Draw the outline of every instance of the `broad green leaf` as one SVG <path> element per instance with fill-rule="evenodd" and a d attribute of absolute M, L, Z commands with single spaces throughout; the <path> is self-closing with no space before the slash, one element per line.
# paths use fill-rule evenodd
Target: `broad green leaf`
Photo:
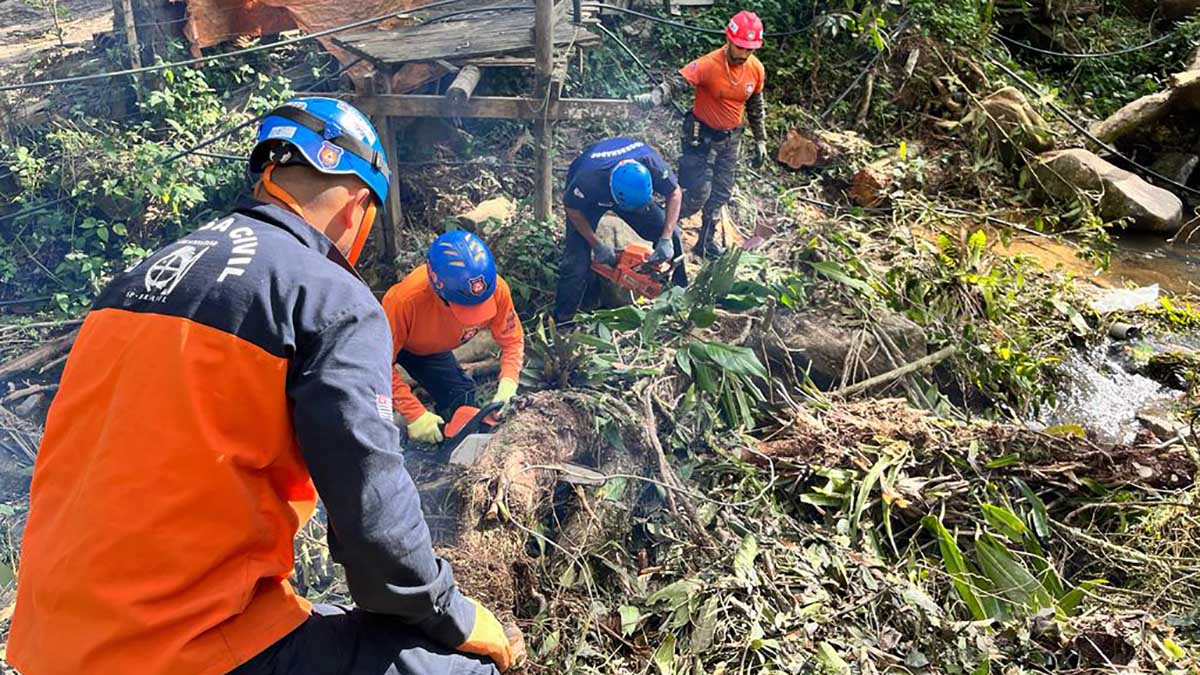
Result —
<path fill-rule="evenodd" d="M 996 591 L 1015 605 L 1034 611 L 1046 607 L 1054 607 L 1054 600 L 1045 588 L 1013 554 L 996 539 L 985 533 L 975 541 L 975 548 L 981 571 L 995 586 Z"/>
<path fill-rule="evenodd" d="M 636 628 L 641 618 L 640 610 L 636 607 L 627 605 L 621 605 L 618 610 L 621 620 L 621 627 L 623 636 L 628 636 L 632 634 Z"/>
<path fill-rule="evenodd" d="M 852 671 L 850 666 L 828 642 L 821 641 L 818 645 L 816 657 L 825 669 L 825 672 L 831 675 L 851 675 Z"/>
<path fill-rule="evenodd" d="M 748 587 L 757 583 L 757 575 L 755 571 L 755 562 L 758 552 L 757 538 L 751 533 L 747 533 L 743 538 L 735 554 L 733 561 L 733 569 L 736 578 Z"/>
<path fill-rule="evenodd" d="M 1108 582 L 1102 579 L 1083 581 L 1076 587 L 1062 597 L 1058 603 L 1058 610 L 1064 615 L 1069 617 L 1076 615 L 1078 609 L 1087 595 Z"/>
<path fill-rule="evenodd" d="M 717 317 L 713 307 L 705 305 L 694 309 L 688 314 L 689 321 L 699 328 L 707 328 L 713 324 Z"/>
<path fill-rule="evenodd" d="M 676 639 L 674 635 L 669 632 L 653 655 L 653 662 L 658 669 L 660 675 L 672 675 L 676 672 L 674 666 Z"/>
<path fill-rule="evenodd" d="M 1014 543 L 1021 543 L 1027 528 L 1020 518 L 1009 509 L 985 503 L 981 507 L 986 521 L 991 527 Z"/>
<path fill-rule="evenodd" d="M 701 586 L 699 581 L 692 579 L 684 579 L 670 584 L 654 593 L 646 601 L 650 606 L 663 602 L 672 610 L 676 609 L 687 604 L 699 590 Z"/>
<path fill-rule="evenodd" d="M 869 297 L 874 297 L 875 291 L 867 282 L 849 275 L 841 265 L 835 262 L 827 261 L 820 261 L 816 262 L 806 261 L 809 266 L 820 275 L 857 291 Z"/>
<path fill-rule="evenodd" d="M 854 500 L 850 516 L 850 534 L 852 541 L 856 538 L 860 520 L 868 505 L 872 490 L 882 474 L 892 462 L 891 458 L 886 455 L 882 455 L 867 473 L 857 491 Z"/>
<path fill-rule="evenodd" d="M 1051 529 L 1049 523 L 1049 518 L 1044 503 L 1029 487 L 1024 481 L 1014 477 L 1013 481 L 1030 505 L 1031 509 L 1031 519 L 1034 532 L 1039 540 L 1046 540 L 1050 535 Z"/>
<path fill-rule="evenodd" d="M 1075 438 L 1082 439 L 1086 438 L 1086 431 L 1080 424 L 1058 424 L 1045 428 L 1042 433 L 1062 438 Z"/>
<path fill-rule="evenodd" d="M 964 601 L 975 620 L 983 620 L 989 618 L 976 592 L 960 549 L 953 535 L 948 531 L 937 517 L 930 515 L 922 519 L 922 524 L 937 537 L 944 565 L 960 598 Z"/>
<path fill-rule="evenodd" d="M 1016 453 L 1009 453 L 996 458 L 986 463 L 985 466 L 988 469 L 997 469 L 1019 464 L 1021 461 L 1021 456 Z"/>
<path fill-rule="evenodd" d="M 717 625 L 721 598 L 717 595 L 711 595 L 703 605 L 690 640 L 690 650 L 692 654 L 698 656 L 702 654 L 711 646 Z"/>

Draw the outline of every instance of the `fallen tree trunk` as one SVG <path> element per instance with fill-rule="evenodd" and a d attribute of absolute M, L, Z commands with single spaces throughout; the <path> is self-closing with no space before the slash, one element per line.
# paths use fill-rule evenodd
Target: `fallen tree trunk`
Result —
<path fill-rule="evenodd" d="M 40 370 L 46 365 L 54 362 L 69 351 L 79 331 L 77 329 L 69 333 L 54 339 L 34 350 L 0 365 L 0 383 L 22 373 Z"/>

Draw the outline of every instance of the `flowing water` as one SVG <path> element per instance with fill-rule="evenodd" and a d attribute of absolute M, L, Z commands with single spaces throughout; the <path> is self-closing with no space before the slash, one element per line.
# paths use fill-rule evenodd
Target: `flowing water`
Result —
<path fill-rule="evenodd" d="M 1125 343 L 1106 341 L 1095 348 L 1075 352 L 1061 365 L 1065 383 L 1060 393 L 1057 406 L 1036 421 L 1043 426 L 1062 424 L 1078 425 L 1100 444 L 1131 443 L 1143 426 L 1138 419 L 1139 413 L 1147 409 L 1170 410 L 1181 394 L 1135 372 L 1131 355 L 1134 351 L 1155 352 L 1184 349 L 1200 349 L 1200 336 L 1150 336 Z M 1103 288 L 1125 288 L 1157 285 L 1162 291 L 1177 294 L 1200 294 L 1200 243 L 1178 242 L 1170 245 L 1160 238 L 1124 237 L 1118 241 L 1119 249 L 1113 252 L 1110 269 L 1100 274 L 1076 256 L 1074 248 L 1066 244 L 1028 236 L 1013 242 L 1010 252 L 1032 255 L 1048 267 L 1058 267 Z"/>

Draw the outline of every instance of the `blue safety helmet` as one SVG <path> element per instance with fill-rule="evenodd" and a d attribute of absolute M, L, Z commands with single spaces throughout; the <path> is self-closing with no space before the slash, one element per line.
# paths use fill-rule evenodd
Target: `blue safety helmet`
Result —
<path fill-rule="evenodd" d="M 652 196 L 652 182 L 649 170 L 642 163 L 632 159 L 626 159 L 619 162 L 610 172 L 610 189 L 614 200 L 619 210 L 632 211 L 640 209 L 650 203 Z"/>
<path fill-rule="evenodd" d="M 299 97 L 291 100 L 267 114 L 259 127 L 256 144 L 250 155 L 250 171 L 255 174 L 262 173 L 268 165 L 306 164 L 325 174 L 353 174 L 362 180 L 370 189 L 380 205 L 386 201 L 391 175 L 385 152 L 380 138 L 370 121 L 355 107 L 341 100 L 323 97 Z"/>
<path fill-rule="evenodd" d="M 454 230 L 443 234 L 436 238 L 430 248 L 428 259 L 428 274 L 430 283 L 437 295 L 449 304 L 450 308 L 461 322 L 468 325 L 477 325 L 485 323 L 495 315 L 496 309 L 493 297 L 498 282 L 494 259 L 486 244 L 475 234 L 460 230 Z"/>

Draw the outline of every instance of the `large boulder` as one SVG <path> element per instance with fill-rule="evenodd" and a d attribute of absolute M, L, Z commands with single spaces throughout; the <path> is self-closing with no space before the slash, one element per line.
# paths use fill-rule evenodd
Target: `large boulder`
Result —
<path fill-rule="evenodd" d="M 1173 106 L 1177 112 L 1189 112 L 1193 113 L 1200 112 L 1200 70 L 1191 70 L 1171 75 L 1169 83 Z"/>
<path fill-rule="evenodd" d="M 981 102 L 981 110 L 974 111 L 968 115 L 982 116 L 984 126 L 996 144 L 1005 149 L 1019 148 L 1036 152 L 1043 152 L 1054 148 L 1054 136 L 1048 124 L 1030 104 L 1023 94 L 1014 87 L 1005 87 L 991 94 Z"/>
<path fill-rule="evenodd" d="M 1156 123 L 1162 119 L 1172 110 L 1172 91 L 1163 91 L 1142 97 L 1126 105 L 1105 119 L 1094 124 L 1089 131 L 1095 136 L 1106 143 L 1111 143 L 1133 132 Z"/>
<path fill-rule="evenodd" d="M 1078 200 L 1082 192 L 1100 192 L 1099 213 L 1105 220 L 1131 219 L 1131 229 L 1148 232 L 1174 234 L 1181 225 L 1183 205 L 1179 197 L 1168 191 L 1151 185 L 1141 178 L 1129 172 L 1118 168 L 1087 150 L 1075 148 L 1045 153 L 1037 157 L 1032 166 L 1034 174 L 1046 194 L 1056 200 L 1070 202 Z"/>
<path fill-rule="evenodd" d="M 780 311 L 772 316 L 773 331 L 756 331 L 748 345 L 765 352 L 770 360 L 777 363 L 788 361 L 798 369 L 807 369 L 815 384 L 824 389 L 833 389 L 891 371 L 897 367 L 924 357 L 928 354 L 925 333 L 919 325 L 899 314 L 885 313 L 873 319 L 875 331 L 859 324 L 831 317 L 829 312 L 812 310 L 798 313 Z M 876 333 L 885 336 L 884 344 L 880 344 Z M 767 335 L 779 336 L 775 340 Z"/>
<path fill-rule="evenodd" d="M 1200 162 L 1200 155 L 1183 152 L 1170 152 L 1158 156 L 1150 167 L 1152 171 L 1168 178 L 1179 184 L 1187 185 Z"/>

